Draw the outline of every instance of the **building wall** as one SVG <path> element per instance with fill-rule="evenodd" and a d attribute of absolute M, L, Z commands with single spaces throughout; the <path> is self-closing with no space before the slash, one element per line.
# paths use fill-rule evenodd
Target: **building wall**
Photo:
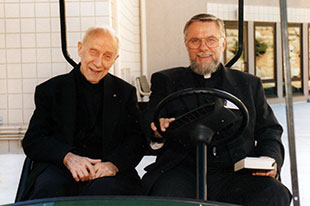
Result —
<path fill-rule="evenodd" d="M 147 64 L 148 78 L 153 73 L 157 71 L 172 67 L 188 65 L 189 64 L 188 57 L 183 41 L 184 41 L 183 34 L 183 27 L 188 19 L 195 14 L 206 11 L 206 1 L 202 0 L 189 1 L 187 0 L 145 0 L 146 16 L 147 56 Z"/>
<path fill-rule="evenodd" d="M 282 55 L 283 48 L 282 45 L 282 39 L 280 17 L 280 8 L 276 5 L 272 6 L 256 5 L 244 5 L 244 21 L 247 21 L 250 26 L 248 29 L 248 34 L 253 34 L 253 26 L 254 22 L 276 22 L 276 59 L 277 89 L 277 97 L 267 99 L 271 103 L 284 103 L 285 101 L 283 94 L 283 87 L 278 85 L 282 85 L 284 76 L 283 72 Z M 299 52 L 302 54 L 301 60 L 302 58 L 303 90 L 303 95 L 296 95 L 293 97 L 294 101 L 304 101 L 309 98 L 309 87 L 308 83 L 309 79 L 309 68 L 308 29 L 308 24 L 310 21 L 310 15 L 309 17 L 310 9 L 308 8 L 287 8 L 287 17 L 288 23 L 298 23 L 302 24 L 302 51 Z M 238 20 L 238 4 L 216 3 L 207 3 L 207 12 L 208 12 L 224 20 Z M 248 45 L 249 51 L 254 51 L 254 35 L 248 35 Z M 254 74 L 255 69 L 254 60 L 249 61 L 249 73 Z M 252 56 L 249 58 L 253 58 L 253 54 Z M 292 72 L 292 66 L 291 69 Z"/>
<path fill-rule="evenodd" d="M 187 52 L 183 42 L 183 27 L 187 20 L 192 16 L 201 12 L 207 12 L 215 15 L 225 20 L 237 20 L 238 8 L 237 0 L 229 4 L 225 0 L 219 1 L 215 0 L 210 3 L 210 1 L 202 0 L 189 1 L 183 0 L 159 0 L 153 1 L 149 0 L 145 0 L 146 6 L 146 14 L 147 58 L 147 64 L 148 78 L 150 78 L 151 74 L 157 71 L 172 67 L 189 65 Z M 277 57 L 277 71 L 278 77 L 282 77 L 281 37 L 280 28 L 280 10 L 278 5 L 272 6 L 248 5 L 253 2 L 245 2 L 244 13 L 244 20 L 248 22 L 249 29 L 253 28 L 254 22 L 276 22 L 277 26 Z M 302 23 L 305 30 L 303 42 L 307 43 L 307 26 L 310 21 L 310 8 L 288 8 L 288 21 L 294 23 Z M 309 97 L 309 89 L 307 79 L 309 79 L 308 56 L 308 44 L 303 44 L 303 59 L 304 95 L 294 97 L 294 101 L 303 101 Z M 253 31 L 248 30 L 249 43 L 248 46 L 249 55 L 254 53 L 254 38 Z M 267 100 L 272 103 L 277 103 L 284 102 L 282 88 L 279 87 L 278 92 L 279 97 Z M 253 56 L 249 56 L 249 69 L 250 73 L 254 73 L 254 61 Z M 278 85 L 282 85 L 282 78 L 278 78 Z"/>
<path fill-rule="evenodd" d="M 0 1 L 0 152 L 13 151 L 19 144 L 12 146 L 12 141 L 6 140 L 18 137 L 22 137 L 27 127 L 32 114 L 34 110 L 34 94 L 35 86 L 44 81 L 54 76 L 61 74 L 66 73 L 73 68 L 67 63 L 62 54 L 61 47 L 60 31 L 59 4 L 59 0 L 24 0 L 26 1 L 14 0 L 8 1 Z M 139 75 L 140 70 L 139 11 L 139 0 L 91 0 L 87 1 L 83 0 L 66 0 L 66 7 L 67 41 L 68 52 L 75 62 L 79 62 L 77 50 L 77 42 L 82 38 L 83 34 L 88 27 L 95 25 L 107 24 L 113 27 L 119 32 L 121 49 L 120 50 L 120 57 L 115 65 L 110 71 L 119 76 L 132 83 L 132 76 Z M 130 68 L 129 72 L 122 69 Z M 115 5 L 119 6 L 115 9 Z"/>
<path fill-rule="evenodd" d="M 140 75 L 141 71 L 141 63 L 140 40 L 140 5 L 139 0 L 118 0 L 118 19 L 117 17 L 118 32 L 120 36 L 120 55 L 118 64 L 119 68 L 117 74 L 130 83 L 134 83 L 135 77 Z"/>

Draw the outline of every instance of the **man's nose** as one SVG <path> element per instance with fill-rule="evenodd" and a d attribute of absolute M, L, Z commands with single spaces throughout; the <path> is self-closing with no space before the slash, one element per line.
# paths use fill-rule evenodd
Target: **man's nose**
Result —
<path fill-rule="evenodd" d="M 97 67 L 101 67 L 102 66 L 102 62 L 103 56 L 102 54 L 98 56 L 97 56 L 94 61 L 94 63 Z"/>
<path fill-rule="evenodd" d="M 210 49 L 207 44 L 207 41 L 205 39 L 201 39 L 200 50 L 204 50 L 202 51 L 209 50 Z"/>

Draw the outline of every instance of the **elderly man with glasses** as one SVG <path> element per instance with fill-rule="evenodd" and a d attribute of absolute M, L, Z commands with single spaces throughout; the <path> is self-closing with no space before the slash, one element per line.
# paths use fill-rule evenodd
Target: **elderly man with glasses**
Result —
<path fill-rule="evenodd" d="M 249 124 L 247 129 L 240 135 L 226 144 L 217 146 L 208 146 L 207 184 L 208 200 L 218 201 L 244 205 L 290 205 L 291 195 L 289 191 L 279 180 L 279 175 L 284 157 L 284 148 L 281 141 L 281 135 L 283 131 L 266 100 L 260 79 L 255 76 L 225 67 L 220 61 L 226 45 L 225 31 L 223 21 L 210 14 L 199 14 L 192 17 L 186 24 L 184 30 L 184 42 L 188 52 L 191 66 L 168 69 L 152 74 L 151 86 L 152 92 L 145 117 L 148 122 L 147 130 L 155 135 L 150 140 L 150 145 L 153 149 L 157 149 L 157 157 L 156 162 L 146 168 L 147 173 L 143 176 L 143 184 L 148 195 L 192 198 L 196 198 L 196 147 L 187 142 L 167 137 L 162 141 L 162 137 L 157 130 L 161 130 L 163 134 L 184 108 L 178 103 L 164 111 L 168 113 L 167 118 L 160 118 L 160 129 L 154 125 L 153 116 L 156 106 L 163 98 L 172 93 L 187 88 L 213 88 L 223 90 L 232 94 L 241 100 L 249 110 Z M 266 156 L 274 159 L 276 166 L 270 170 L 248 170 L 234 171 L 234 164 L 238 161 L 249 156 L 259 157 Z M 194 105 L 187 103 L 189 108 Z M 162 142 L 154 145 L 155 141 Z"/>

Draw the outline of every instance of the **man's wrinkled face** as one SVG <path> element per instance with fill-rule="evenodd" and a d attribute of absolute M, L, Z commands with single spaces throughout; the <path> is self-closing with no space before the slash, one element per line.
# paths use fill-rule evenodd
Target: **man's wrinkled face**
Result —
<path fill-rule="evenodd" d="M 214 72 L 218 66 L 226 44 L 226 39 L 222 36 L 218 26 L 215 22 L 203 22 L 197 21 L 199 22 L 193 22 L 188 28 L 185 39 L 185 44 L 187 48 L 192 68 L 196 73 L 203 75 L 210 74 Z"/>
<path fill-rule="evenodd" d="M 107 32 L 101 31 L 97 31 L 96 33 L 92 33 L 88 35 L 85 39 L 83 43 L 81 42 L 78 43 L 78 52 L 81 59 L 81 72 L 88 81 L 93 84 L 97 83 L 106 75 L 113 64 L 118 57 L 118 45 L 116 39 L 112 35 Z"/>

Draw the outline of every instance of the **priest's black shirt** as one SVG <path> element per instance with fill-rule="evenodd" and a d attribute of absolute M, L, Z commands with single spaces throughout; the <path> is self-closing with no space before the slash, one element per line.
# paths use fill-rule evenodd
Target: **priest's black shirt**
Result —
<path fill-rule="evenodd" d="M 75 71 L 75 78 L 77 90 L 77 118 L 75 134 L 74 141 L 74 145 L 77 149 L 76 153 L 79 155 L 94 158 L 102 159 L 103 139 L 103 104 L 104 82 L 104 78 L 100 80 L 97 84 L 93 84 L 88 81 L 83 75 L 79 69 Z"/>

